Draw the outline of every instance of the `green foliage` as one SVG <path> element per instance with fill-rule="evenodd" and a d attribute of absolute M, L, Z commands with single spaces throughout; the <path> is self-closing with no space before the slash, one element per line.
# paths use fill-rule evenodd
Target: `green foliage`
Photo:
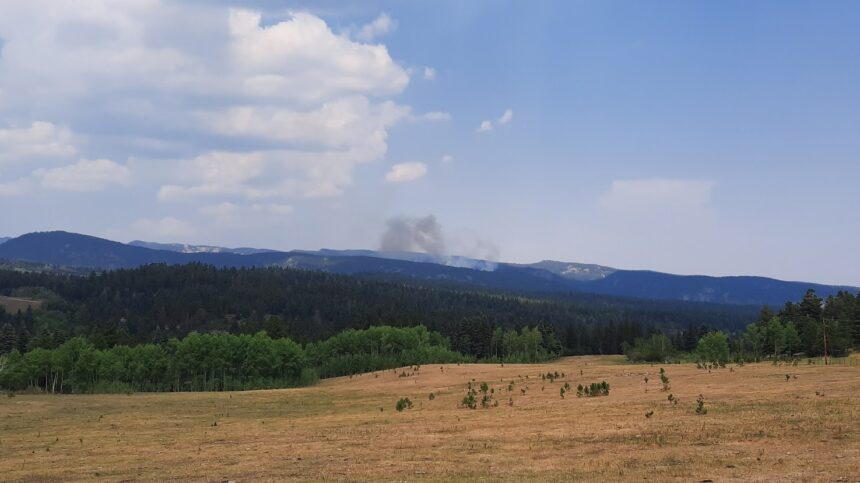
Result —
<path fill-rule="evenodd" d="M 592 383 L 588 386 L 584 386 L 580 383 L 577 387 L 577 397 L 589 397 L 608 396 L 610 387 L 606 381 L 603 381 L 599 383 Z"/>
<path fill-rule="evenodd" d="M 395 407 L 396 411 L 401 412 L 406 409 L 410 409 L 413 407 L 413 403 L 411 401 L 408 397 L 406 397 L 398 400 Z"/>
<path fill-rule="evenodd" d="M 699 341 L 696 350 L 697 357 L 702 361 L 714 364 L 725 364 L 729 359 L 729 350 L 728 338 L 726 334 L 721 332 L 712 332 L 702 337 Z"/>
<path fill-rule="evenodd" d="M 697 406 L 695 410 L 696 414 L 701 415 L 707 414 L 708 411 L 704 406 L 705 401 L 703 395 L 700 394 L 697 399 Z"/>
<path fill-rule="evenodd" d="M 847 292 L 841 292 L 824 300 L 817 296 L 814 290 L 809 290 L 799 303 L 787 303 L 779 313 L 764 312 L 757 322 L 748 326 L 739 340 L 738 351 L 740 358 L 750 360 L 758 360 L 766 356 L 774 359 L 789 358 L 800 352 L 808 356 L 822 356 L 826 353 L 831 356 L 845 356 L 852 346 L 860 348 L 860 294 L 854 295 Z"/>
<path fill-rule="evenodd" d="M 307 344 L 306 351 L 311 364 L 318 369 L 321 377 L 332 377 L 403 366 L 411 366 L 430 363 L 446 363 L 465 362 L 469 359 L 450 349 L 447 340 L 437 333 L 428 331 L 424 326 L 407 328 L 387 327 L 374 327 L 364 330 L 347 330 L 322 342 Z"/>
<path fill-rule="evenodd" d="M 667 392 L 670 388 L 670 382 L 669 378 L 664 369 L 662 366 L 659 370 L 659 375 L 662 385 L 662 390 Z"/>
<path fill-rule="evenodd" d="M 347 361 L 354 362 L 351 371 L 389 368 L 431 361 L 464 360 L 463 356 L 447 349 L 445 338 L 422 327 L 406 328 L 374 327 L 365 331 L 353 331 L 305 348 L 287 338 L 273 339 L 263 332 L 252 335 L 212 334 L 192 333 L 182 339 L 171 339 L 164 344 L 120 345 L 100 350 L 89 340 L 79 337 L 71 338 L 54 349 L 36 348 L 24 354 L 14 350 L 0 357 L 0 387 L 12 390 L 21 390 L 30 387 L 47 392 L 85 393 L 92 392 L 183 391 L 210 391 L 256 389 L 310 385 L 317 382 L 321 372 L 327 375 L 338 375 L 338 369 Z"/>
<path fill-rule="evenodd" d="M 223 332 L 252 335 L 264 330 L 273 339 L 286 337 L 304 344 L 325 339 L 348 329 L 364 329 L 373 325 L 413 326 L 424 325 L 448 338 L 451 349 L 471 358 L 533 362 L 545 361 L 562 354 L 620 353 L 622 343 L 642 336 L 653 326 L 669 327 L 690 320 L 712 324 L 745 325 L 750 319 L 749 309 L 729 306 L 695 306 L 681 302 L 608 299 L 582 294 L 522 295 L 461 289 L 428 282 L 377 280 L 319 272 L 282 269 L 220 269 L 200 264 L 180 265 L 153 265 L 86 276 L 0 270 L 0 294 L 23 293 L 45 300 L 42 311 L 31 314 L 0 313 L 0 328 L 8 322 L 14 332 L 15 348 L 25 352 L 31 339 L 40 338 L 31 348 L 53 349 L 77 334 L 87 337 L 99 350 L 117 345 L 162 344 L 171 338 L 182 338 L 194 331 L 202 333 Z M 37 321 L 41 312 L 54 312 L 49 321 Z M 539 321 L 551 321 L 527 328 Z"/>
<path fill-rule="evenodd" d="M 636 338 L 632 344 L 623 344 L 624 353 L 628 360 L 638 362 L 666 362 L 676 355 L 676 351 L 672 342 L 665 334 L 653 334 L 649 337 L 645 338 Z"/>
<path fill-rule="evenodd" d="M 467 392 L 462 401 L 462 405 L 467 408 L 472 409 L 477 409 L 477 391 L 473 387 L 471 381 L 467 387 Z"/>

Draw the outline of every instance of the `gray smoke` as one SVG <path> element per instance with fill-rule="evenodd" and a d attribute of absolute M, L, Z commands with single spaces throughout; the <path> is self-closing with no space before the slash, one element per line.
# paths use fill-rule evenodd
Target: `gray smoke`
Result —
<path fill-rule="evenodd" d="M 411 217 L 401 216 L 387 220 L 387 230 L 381 235 L 380 250 L 387 252 L 422 252 L 437 256 L 442 256 L 446 254 L 446 245 L 441 226 L 437 221 L 435 216 L 431 214 L 424 217 Z"/>

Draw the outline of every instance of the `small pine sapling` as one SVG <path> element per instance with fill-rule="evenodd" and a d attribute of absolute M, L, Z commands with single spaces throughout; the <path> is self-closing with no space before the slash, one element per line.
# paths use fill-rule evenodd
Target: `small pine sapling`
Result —
<path fill-rule="evenodd" d="M 704 407 L 704 403 L 705 401 L 703 395 L 700 394 L 697 399 L 697 406 L 695 412 L 699 415 L 703 415 L 707 414 L 708 410 Z"/>

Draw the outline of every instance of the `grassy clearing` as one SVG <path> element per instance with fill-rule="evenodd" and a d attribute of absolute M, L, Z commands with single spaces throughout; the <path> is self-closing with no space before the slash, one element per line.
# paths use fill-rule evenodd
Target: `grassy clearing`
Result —
<path fill-rule="evenodd" d="M 0 307 L 3 307 L 7 313 L 14 314 L 19 311 L 23 312 L 30 308 L 36 310 L 40 308 L 42 304 L 41 301 L 5 296 L 0 296 Z"/>
<path fill-rule="evenodd" d="M 426 365 L 409 377 L 399 377 L 400 370 L 327 380 L 312 388 L 232 393 L 202 393 L 62 396 L 24 395 L 0 399 L 0 473 L 5 481 L 134 480 L 347 480 L 505 481 L 520 480 L 565 481 L 576 479 L 674 481 L 860 481 L 860 370 L 853 364 L 780 366 L 763 363 L 706 372 L 690 364 L 664 366 L 671 380 L 671 393 L 681 401 L 673 406 L 658 382 L 659 366 L 619 364 L 617 357 L 578 357 L 537 365 Z M 471 410 L 460 407 L 468 384 L 486 382 L 499 406 Z M 606 380 L 612 391 L 607 397 L 560 397 L 560 387 Z M 708 414 L 696 415 L 696 398 L 702 393 Z M 402 398 L 409 398 L 414 406 L 397 412 L 394 405 Z M 540 377 L 550 371 L 566 374 L 551 382 Z"/>

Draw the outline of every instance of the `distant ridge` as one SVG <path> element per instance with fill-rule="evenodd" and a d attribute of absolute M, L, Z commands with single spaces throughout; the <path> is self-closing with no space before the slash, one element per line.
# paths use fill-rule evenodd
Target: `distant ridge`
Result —
<path fill-rule="evenodd" d="M 230 253 L 243 255 L 247 255 L 275 251 L 271 250 L 244 247 L 236 248 L 229 248 L 216 246 L 202 245 L 194 245 L 174 243 L 162 243 L 150 242 L 137 240 L 128 243 L 128 245 L 147 248 L 157 250 L 171 251 L 181 253 Z"/>
<path fill-rule="evenodd" d="M 856 287 L 834 286 L 802 282 L 790 282 L 755 276 L 728 277 L 686 276 L 649 271 L 620 270 L 598 265 L 551 261 L 528 264 L 497 263 L 463 257 L 441 257 L 418 253 L 389 253 L 366 250 L 272 251 L 256 249 L 230 249 L 204 245 L 158 244 L 138 241 L 126 244 L 90 236 L 60 231 L 25 234 L 0 244 L 0 260 L 102 271 L 135 267 L 153 263 L 182 264 L 196 262 L 223 268 L 256 267 L 281 267 L 374 277 L 398 278 L 439 283 L 457 284 L 482 289 L 494 289 L 523 293 L 579 292 L 657 300 L 673 300 L 727 304 L 780 306 L 790 300 L 799 300 L 810 287 L 823 297 L 843 291 L 858 292 Z"/>

